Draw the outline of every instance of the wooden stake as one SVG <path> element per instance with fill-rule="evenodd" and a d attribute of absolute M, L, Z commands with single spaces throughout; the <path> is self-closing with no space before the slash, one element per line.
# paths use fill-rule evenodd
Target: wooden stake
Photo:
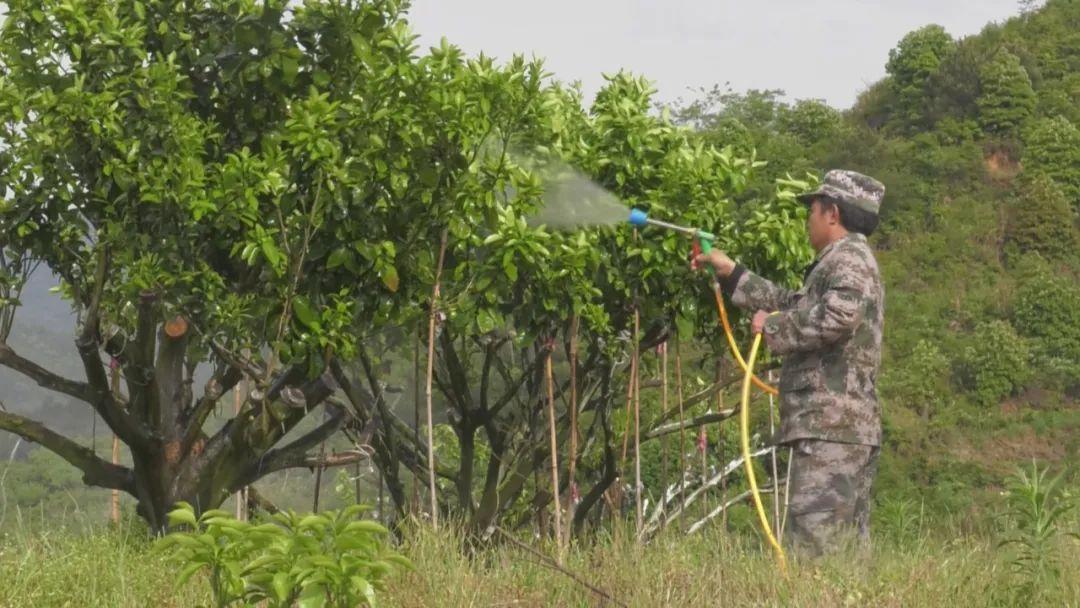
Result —
<path fill-rule="evenodd" d="M 110 519 L 113 525 L 118 525 L 120 520 L 120 491 L 114 488 L 111 493 L 111 500 Z M 119 402 L 120 396 L 120 370 L 118 362 L 113 360 L 111 367 L 111 387 L 114 398 Z M 112 444 L 112 464 L 118 465 L 120 461 L 120 443 L 117 435 L 113 433 Z"/>
<path fill-rule="evenodd" d="M 376 466 L 377 471 L 378 489 L 378 496 L 377 500 L 378 510 L 378 521 L 383 524 L 384 521 L 383 515 L 384 511 L 384 479 L 382 469 Z"/>
<path fill-rule="evenodd" d="M 778 537 L 782 539 L 783 537 L 787 519 L 789 504 L 791 470 L 792 466 L 793 449 L 789 448 L 788 453 L 787 470 L 785 479 L 784 500 L 782 515 L 778 533 Z"/>
<path fill-rule="evenodd" d="M 247 487 L 242 487 L 235 496 L 236 502 L 236 519 L 242 521 L 247 520 Z M 239 416 L 245 396 L 246 390 L 246 379 L 242 379 L 233 389 L 234 397 L 234 416 Z"/>
<path fill-rule="evenodd" d="M 571 326 L 570 349 L 570 440 L 568 470 L 568 480 L 569 486 L 567 512 L 568 516 L 568 524 L 566 528 L 566 539 L 568 543 L 572 528 L 569 522 L 573 521 L 576 511 L 576 464 L 578 448 L 577 393 L 578 332 L 578 318 L 576 314 L 572 317 Z"/>
<path fill-rule="evenodd" d="M 621 477 L 625 468 L 625 463 L 628 453 L 630 431 L 631 429 L 631 420 L 634 391 L 634 382 L 637 372 L 637 359 L 634 353 L 631 358 L 630 375 L 628 381 L 625 414 L 626 420 L 624 426 L 622 451 L 620 460 L 619 473 Z"/>
<path fill-rule="evenodd" d="M 668 404 L 668 365 L 667 343 L 665 342 L 660 346 L 661 362 L 661 386 L 662 390 L 661 395 L 661 412 L 667 412 Z M 666 492 L 668 488 L 668 460 L 667 435 L 661 436 L 661 501 L 666 496 Z"/>
<path fill-rule="evenodd" d="M 779 531 L 780 529 L 780 500 L 778 470 L 776 447 L 774 444 L 771 451 L 771 462 L 774 491 L 772 498 L 773 508 L 773 529 Z M 775 421 L 774 414 L 775 408 L 774 397 L 771 393 L 768 396 L 769 404 L 770 437 L 775 437 Z M 771 369 L 768 373 L 769 384 L 773 384 L 773 373 Z"/>
<path fill-rule="evenodd" d="M 637 365 L 638 370 L 634 378 L 634 423 L 635 491 L 636 532 L 639 539 L 643 528 L 643 513 L 640 444 L 640 359 Z M 635 307 L 634 320 L 634 357 L 639 359 L 639 350 L 638 346 L 639 336 L 639 313 Z"/>
<path fill-rule="evenodd" d="M 557 443 L 553 374 L 552 363 L 552 349 L 548 349 L 546 361 L 546 370 L 548 401 L 548 414 L 550 446 L 552 493 L 554 512 L 555 536 L 558 548 L 558 561 L 561 565 L 563 555 L 563 542 L 561 512 L 561 505 L 559 489 Z"/>
<path fill-rule="evenodd" d="M 717 359 L 716 378 L 717 388 L 716 399 L 717 411 L 724 411 L 723 394 L 723 390 L 720 385 L 723 373 L 723 357 Z M 723 529 L 726 531 L 728 527 L 727 506 L 727 481 L 726 477 L 721 482 L 721 503 L 723 507 L 721 516 Z M 718 435 L 718 444 L 717 448 L 719 465 L 724 467 L 725 459 L 725 445 L 722 421 L 717 423 Z"/>
<path fill-rule="evenodd" d="M 436 326 L 441 277 L 447 244 L 448 232 L 444 229 L 441 239 L 435 278 L 430 306 L 429 321 L 427 371 L 425 393 L 426 399 L 428 454 L 430 505 L 433 529 L 438 530 L 438 511 L 435 476 L 434 442 L 433 419 L 433 392 L 432 392 Z"/>
<path fill-rule="evenodd" d="M 354 483 L 354 496 L 355 504 L 361 504 L 361 466 L 360 461 L 355 462 Z"/>
<path fill-rule="evenodd" d="M 420 445 L 420 413 L 422 408 L 421 403 L 421 385 L 420 354 L 421 334 L 418 327 L 414 342 L 414 355 L 413 359 L 414 367 L 414 434 L 416 445 Z M 413 475 L 412 492 L 413 496 L 412 503 L 412 508 L 415 514 L 419 514 L 422 509 L 420 505 L 420 490 L 419 475 Z M 357 495 L 359 501 L 359 482 L 357 482 Z"/>
<path fill-rule="evenodd" d="M 707 453 L 707 429 L 706 425 L 702 425 L 699 431 L 698 446 L 701 457 L 701 478 L 703 487 L 707 484 L 708 480 Z M 709 513 L 708 493 L 702 495 L 705 513 Z"/>
<path fill-rule="evenodd" d="M 675 368 L 679 419 L 679 447 L 680 485 L 680 509 L 676 518 L 681 517 L 681 513 L 685 508 L 685 485 L 684 480 L 687 473 L 687 466 L 685 460 L 685 428 L 684 399 L 681 366 L 681 358 L 680 339 L 677 331 L 675 337 Z"/>
<path fill-rule="evenodd" d="M 324 467 L 321 464 L 316 467 L 315 476 L 315 482 L 313 504 L 313 512 L 318 514 L 320 501 L 322 476 Z M 322 462 L 325 458 L 325 441 L 320 444 L 319 458 Z"/>

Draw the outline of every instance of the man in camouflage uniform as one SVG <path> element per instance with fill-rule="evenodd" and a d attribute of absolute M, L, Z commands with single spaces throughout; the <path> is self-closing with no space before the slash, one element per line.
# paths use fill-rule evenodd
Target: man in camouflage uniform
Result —
<path fill-rule="evenodd" d="M 876 473 L 881 434 L 880 411 L 875 387 L 880 363 L 884 302 L 884 294 L 877 264 L 866 238 L 876 227 L 885 186 L 873 179 L 852 171 L 836 170 L 827 172 L 819 189 L 798 197 L 809 209 L 807 228 L 817 258 L 806 272 L 801 290 L 787 290 L 743 268 L 719 250 L 698 257 L 713 266 L 724 291 L 738 307 L 755 312 L 752 322 L 754 333 L 762 332 L 770 351 L 784 357 L 779 381 L 781 426 L 775 442 L 793 447 L 786 543 L 814 557 L 828 551 L 853 532 L 860 542 L 869 539 L 870 490 Z"/>

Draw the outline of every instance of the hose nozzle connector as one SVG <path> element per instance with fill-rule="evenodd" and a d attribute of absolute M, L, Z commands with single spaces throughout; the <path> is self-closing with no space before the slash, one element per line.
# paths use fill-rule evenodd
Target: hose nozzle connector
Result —
<path fill-rule="evenodd" d="M 662 221 L 649 218 L 646 212 L 636 208 L 632 208 L 629 217 L 629 223 L 636 227 L 642 227 L 649 225 L 682 233 L 692 237 L 696 239 L 703 253 L 708 253 L 712 247 L 712 243 L 716 237 L 711 233 L 701 230 L 677 225 Z"/>

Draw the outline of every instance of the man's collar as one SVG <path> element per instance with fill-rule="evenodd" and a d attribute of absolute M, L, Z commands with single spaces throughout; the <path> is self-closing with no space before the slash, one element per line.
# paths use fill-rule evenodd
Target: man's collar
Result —
<path fill-rule="evenodd" d="M 827 245 L 819 252 L 815 258 L 815 262 L 822 260 L 829 253 L 841 242 L 853 240 L 860 240 L 865 241 L 866 237 L 860 233 L 854 232 L 848 232 L 847 234 L 833 241 Z"/>

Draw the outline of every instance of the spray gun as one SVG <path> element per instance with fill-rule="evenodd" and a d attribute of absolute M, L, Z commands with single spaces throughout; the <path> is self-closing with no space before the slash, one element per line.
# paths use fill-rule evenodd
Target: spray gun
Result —
<path fill-rule="evenodd" d="M 658 220 L 649 218 L 645 212 L 636 208 L 632 208 L 629 217 L 629 223 L 636 227 L 643 227 L 649 225 L 686 234 L 693 238 L 692 251 L 692 268 L 697 269 L 696 257 L 700 254 L 711 252 L 713 241 L 717 238 L 712 234 L 703 230 L 681 226 Z"/>

